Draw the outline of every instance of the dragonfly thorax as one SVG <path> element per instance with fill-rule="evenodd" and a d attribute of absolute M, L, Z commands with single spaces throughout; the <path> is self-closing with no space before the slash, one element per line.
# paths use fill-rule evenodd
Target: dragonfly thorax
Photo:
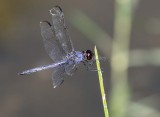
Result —
<path fill-rule="evenodd" d="M 78 64 L 84 60 L 84 57 L 82 52 L 76 51 L 71 52 L 69 55 L 68 53 L 67 59 L 71 62 L 76 63 L 74 64 Z"/>

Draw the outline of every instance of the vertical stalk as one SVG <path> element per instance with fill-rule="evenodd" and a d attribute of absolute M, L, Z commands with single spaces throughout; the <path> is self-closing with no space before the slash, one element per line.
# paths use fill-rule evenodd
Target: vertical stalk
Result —
<path fill-rule="evenodd" d="M 114 32 L 114 37 L 112 49 L 111 64 L 111 81 L 112 85 L 111 102 L 111 116 L 114 117 L 125 117 L 128 106 L 129 101 L 130 99 L 128 81 L 128 72 L 129 54 L 130 37 L 132 18 L 132 0 L 115 0 L 115 13 Z"/>
<path fill-rule="evenodd" d="M 94 49 L 96 59 L 96 63 L 98 75 L 99 80 L 100 88 L 102 99 L 103 106 L 105 117 L 109 117 L 109 115 L 108 110 L 106 97 L 104 87 L 102 74 L 100 64 L 97 50 L 96 45 Z"/>

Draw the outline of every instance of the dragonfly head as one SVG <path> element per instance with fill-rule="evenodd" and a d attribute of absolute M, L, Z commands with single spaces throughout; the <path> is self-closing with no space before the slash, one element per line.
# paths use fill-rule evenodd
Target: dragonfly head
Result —
<path fill-rule="evenodd" d="M 88 59 L 88 61 L 93 59 L 94 53 L 90 50 L 85 50 L 87 51 L 83 51 L 84 56 L 87 61 Z"/>

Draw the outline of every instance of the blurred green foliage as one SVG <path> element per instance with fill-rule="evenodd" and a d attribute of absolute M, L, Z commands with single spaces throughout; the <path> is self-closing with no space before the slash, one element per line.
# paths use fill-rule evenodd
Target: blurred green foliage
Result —
<path fill-rule="evenodd" d="M 86 15 L 80 11 L 76 10 L 72 14 L 70 19 L 70 23 L 82 32 L 85 36 L 96 44 L 106 56 L 110 56 L 111 54 L 111 82 L 112 86 L 111 93 L 111 97 L 110 95 L 111 100 L 109 108 L 111 117 L 137 117 L 137 115 L 140 117 L 150 117 L 147 115 L 154 114 L 151 116 L 157 117 L 160 115 L 158 111 L 155 110 L 151 107 L 148 108 L 146 105 L 141 102 L 137 103 L 132 102 L 130 98 L 131 98 L 130 85 L 129 87 L 128 80 L 128 68 L 131 67 L 139 67 L 149 65 L 159 66 L 160 64 L 160 49 L 158 48 L 152 48 L 148 50 L 144 50 L 140 49 L 130 50 L 130 36 L 132 29 L 132 23 L 134 12 L 138 6 L 139 0 L 116 0 L 115 3 L 115 12 L 114 31 L 113 42 L 110 36 L 102 29 L 90 18 Z M 157 29 L 154 28 L 156 31 Z"/>

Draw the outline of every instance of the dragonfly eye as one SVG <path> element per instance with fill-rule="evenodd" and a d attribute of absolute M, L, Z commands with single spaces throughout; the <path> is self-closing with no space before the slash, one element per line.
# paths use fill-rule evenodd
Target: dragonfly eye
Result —
<path fill-rule="evenodd" d="M 86 52 L 86 56 L 87 60 L 91 60 L 93 56 L 93 54 L 91 50 L 87 50 Z"/>

